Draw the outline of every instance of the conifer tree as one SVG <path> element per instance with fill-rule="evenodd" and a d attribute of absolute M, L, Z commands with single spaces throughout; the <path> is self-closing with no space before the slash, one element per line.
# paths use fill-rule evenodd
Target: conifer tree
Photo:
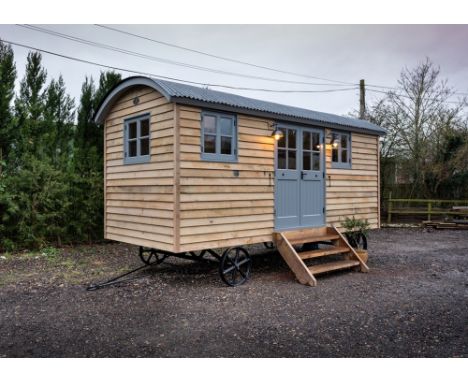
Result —
<path fill-rule="evenodd" d="M 40 140 L 45 130 L 43 114 L 45 105 L 44 100 L 44 87 L 47 76 L 47 72 L 42 66 L 42 58 L 40 53 L 36 52 L 31 52 L 28 54 L 25 74 L 20 84 L 20 90 L 19 95 L 15 102 L 15 109 L 18 127 L 17 125 L 18 132 L 16 142 L 18 152 L 16 154 L 20 157 L 25 154 L 34 152 L 39 153 L 43 151 L 42 142 Z"/>
<path fill-rule="evenodd" d="M 0 175 L 2 172 L 2 164 L 4 160 L 8 155 L 9 148 L 11 147 L 14 133 L 13 123 L 12 102 L 14 95 L 14 89 L 16 77 L 16 69 L 14 61 L 14 55 L 10 45 L 5 44 L 0 39 Z"/>
<path fill-rule="evenodd" d="M 44 116 L 45 126 L 44 139 L 48 154 L 53 161 L 55 165 L 65 161 L 66 164 L 72 153 L 74 123 L 74 101 L 66 92 L 65 84 L 62 76 L 60 75 L 57 81 L 52 79 L 45 93 L 45 101 Z"/>

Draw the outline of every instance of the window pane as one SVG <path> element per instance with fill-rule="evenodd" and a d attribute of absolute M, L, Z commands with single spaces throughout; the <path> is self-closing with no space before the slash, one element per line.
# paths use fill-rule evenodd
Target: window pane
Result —
<path fill-rule="evenodd" d="M 205 133 L 211 133 L 216 134 L 216 117 L 209 115 L 204 115 L 203 118 L 203 128 Z"/>
<path fill-rule="evenodd" d="M 346 150 L 342 150 L 341 153 L 341 162 L 346 163 L 348 162 L 348 151 Z"/>
<path fill-rule="evenodd" d="M 313 145 L 312 150 L 319 151 L 320 149 L 320 134 L 318 133 L 314 133 L 312 134 L 313 138 Z"/>
<path fill-rule="evenodd" d="M 230 136 L 234 135 L 233 134 L 233 122 L 231 118 L 227 118 L 221 117 L 219 120 L 221 131 L 221 135 Z"/>
<path fill-rule="evenodd" d="M 129 141 L 128 154 L 129 157 L 136 157 L 137 155 L 137 141 L 135 140 L 131 141 Z"/>
<path fill-rule="evenodd" d="M 313 153 L 312 160 L 312 169 L 315 171 L 319 171 L 320 169 L 320 154 L 318 153 Z"/>
<path fill-rule="evenodd" d="M 332 161 L 334 162 L 338 162 L 338 149 L 336 148 L 332 148 Z"/>
<path fill-rule="evenodd" d="M 311 150 L 311 142 L 310 138 L 311 136 L 310 132 L 304 131 L 303 134 L 303 149 L 306 150 Z"/>
<path fill-rule="evenodd" d="M 149 119 L 142 119 L 140 123 L 140 136 L 148 136 L 149 134 Z"/>
<path fill-rule="evenodd" d="M 210 135 L 204 135 L 204 152 L 207 153 L 215 153 L 216 151 L 216 136 Z"/>
<path fill-rule="evenodd" d="M 131 122 L 130 124 L 129 122 L 128 133 L 129 134 L 128 137 L 129 139 L 136 138 L 137 136 L 137 122 Z"/>
<path fill-rule="evenodd" d="M 281 169 L 286 169 L 286 150 L 282 149 L 278 149 L 278 168 Z"/>
<path fill-rule="evenodd" d="M 286 147 L 286 137 L 287 131 L 285 129 L 281 128 L 279 130 L 283 132 L 283 136 L 278 140 L 278 147 Z"/>
<path fill-rule="evenodd" d="M 303 154 L 303 170 L 311 170 L 311 153 L 308 151 L 304 151 Z"/>
<path fill-rule="evenodd" d="M 348 146 L 348 136 L 344 134 L 342 134 L 341 137 L 341 147 L 346 149 Z"/>
<path fill-rule="evenodd" d="M 288 148 L 296 148 L 296 130 L 290 129 L 288 129 Z"/>
<path fill-rule="evenodd" d="M 149 138 L 144 138 L 140 140 L 140 155 L 149 155 Z"/>
<path fill-rule="evenodd" d="M 232 138 L 230 137 L 223 137 L 225 136 L 221 137 L 221 154 L 225 154 L 230 155 L 232 154 Z"/>
<path fill-rule="evenodd" d="M 288 169 L 296 169 L 296 151 L 294 150 L 288 150 Z"/>

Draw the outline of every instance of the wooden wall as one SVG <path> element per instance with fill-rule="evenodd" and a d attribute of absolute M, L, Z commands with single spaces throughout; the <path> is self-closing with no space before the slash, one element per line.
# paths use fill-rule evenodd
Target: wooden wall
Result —
<path fill-rule="evenodd" d="M 352 169 L 333 169 L 331 166 L 331 146 L 327 144 L 326 159 L 326 205 L 327 225 L 334 224 L 340 228 L 340 221 L 347 217 L 355 216 L 356 218 L 367 219 L 373 228 L 379 228 L 379 204 L 378 187 L 379 183 L 378 158 L 378 137 L 362 134 L 352 133 L 352 143 L 351 147 Z"/>
<path fill-rule="evenodd" d="M 241 115 L 237 115 L 238 135 L 238 163 L 225 163 L 202 161 L 200 157 L 200 140 L 201 109 L 178 105 L 179 110 L 180 140 L 180 251 L 271 241 L 274 227 L 274 143 L 269 126 L 270 121 Z M 233 170 L 238 170 L 237 177 Z"/>
<path fill-rule="evenodd" d="M 105 124 L 105 238 L 128 243 L 179 252 L 271 241 L 274 228 L 274 141 L 271 135 L 271 121 L 239 114 L 237 118 L 238 132 L 238 163 L 226 163 L 202 161 L 200 157 L 201 109 L 188 106 L 171 104 L 159 93 L 146 87 L 137 87 L 124 94 L 116 103 L 108 114 Z M 354 215 L 359 218 L 367 218 L 373 227 L 378 227 L 378 137 L 352 133 L 352 169 L 331 169 L 331 150 L 327 148 L 326 173 L 326 196 L 327 224 L 339 224 L 342 217 Z M 148 164 L 123 165 L 123 120 L 140 114 L 151 111 L 151 160 Z M 135 106 L 132 101 L 137 95 L 141 101 Z"/>
<path fill-rule="evenodd" d="M 174 228 L 174 105 L 168 102 L 162 95 L 147 87 L 139 87 L 132 89 L 123 95 L 114 105 L 107 116 L 105 124 L 105 144 L 104 148 L 105 172 L 104 194 L 105 198 L 105 238 L 133 244 L 169 250 L 173 250 Z M 151 159 L 150 163 L 127 165 L 123 164 L 123 120 L 146 112 L 151 112 Z M 138 105 L 133 105 L 133 100 L 137 95 L 140 100 Z"/>

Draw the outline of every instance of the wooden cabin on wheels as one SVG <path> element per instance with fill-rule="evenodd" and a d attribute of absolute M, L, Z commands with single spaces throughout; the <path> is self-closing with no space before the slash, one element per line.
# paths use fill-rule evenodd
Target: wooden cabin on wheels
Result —
<path fill-rule="evenodd" d="M 195 86 L 144 77 L 131 77 L 124 80 L 111 90 L 96 112 L 95 121 L 104 125 L 104 191 L 105 203 L 104 226 L 105 238 L 140 246 L 140 256 L 145 263 L 161 262 L 168 256 L 198 259 L 215 257 L 220 263 L 220 276 L 228 285 L 239 285 L 249 277 L 251 261 L 246 246 L 263 242 L 268 247 L 274 244 L 301 283 L 316 286 L 315 275 L 339 269 L 352 268 L 368 271 L 366 265 L 340 232 L 340 224 L 346 216 L 367 219 L 373 229 L 380 226 L 379 203 L 379 137 L 385 134 L 385 130 L 369 122 L 245 97 Z M 321 243 L 314 248 L 299 252 L 299 246 L 305 243 Z M 335 261 L 324 262 L 326 255 Z M 223 252 L 214 250 L 227 247 Z M 310 261 L 320 262 L 310 265 Z"/>

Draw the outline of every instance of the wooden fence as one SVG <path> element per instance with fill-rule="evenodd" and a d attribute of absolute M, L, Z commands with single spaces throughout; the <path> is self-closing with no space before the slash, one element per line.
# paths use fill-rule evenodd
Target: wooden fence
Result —
<path fill-rule="evenodd" d="M 450 216 L 454 217 L 457 216 L 465 217 L 468 215 L 468 211 L 464 209 L 455 209 L 452 207 L 463 206 L 468 206 L 468 200 L 447 200 L 425 199 L 395 199 L 389 198 L 387 201 L 387 222 L 389 225 L 392 221 L 392 215 L 425 215 L 430 222 L 433 216 L 446 217 Z"/>

